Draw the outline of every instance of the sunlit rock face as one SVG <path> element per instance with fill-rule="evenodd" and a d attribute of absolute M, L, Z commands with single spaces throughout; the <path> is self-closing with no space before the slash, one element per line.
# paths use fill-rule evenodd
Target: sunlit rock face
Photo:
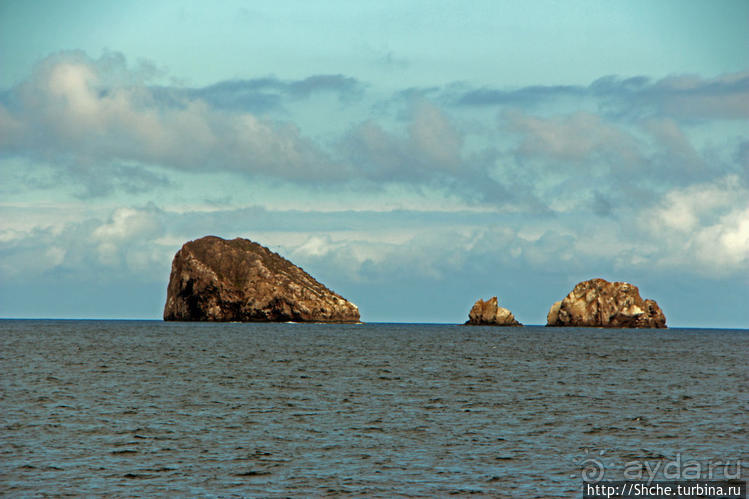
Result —
<path fill-rule="evenodd" d="M 581 282 L 562 300 L 554 303 L 551 307 L 547 316 L 547 326 L 598 327 L 625 328 L 666 328 L 666 318 L 657 303 L 653 300 L 641 298 L 637 286 L 623 282 L 609 282 L 603 279 L 598 278 Z"/>
<path fill-rule="evenodd" d="M 503 307 L 498 306 L 498 300 L 496 296 L 486 301 L 479 299 L 473 306 L 469 313 L 469 320 L 464 324 L 469 325 L 484 325 L 507 326 L 519 326 L 523 325 L 517 321 L 509 310 Z"/>
<path fill-rule="evenodd" d="M 228 240 L 213 236 L 207 236 L 187 243 L 177 252 L 173 260 L 163 319 L 168 321 L 317 322 L 358 322 L 360 317 L 358 307 L 327 288 L 299 267 L 277 254 L 254 242 L 239 238 Z"/>

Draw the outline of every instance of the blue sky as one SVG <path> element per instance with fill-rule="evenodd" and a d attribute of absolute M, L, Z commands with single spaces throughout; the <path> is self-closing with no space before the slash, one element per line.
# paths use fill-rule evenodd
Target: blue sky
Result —
<path fill-rule="evenodd" d="M 749 3 L 684 1 L 504 2 L 479 2 L 2 2 L 0 14 L 0 317 L 158 318 L 161 314 L 172 256 L 183 242 L 208 234 L 250 238 L 282 254 L 358 305 L 365 321 L 462 322 L 475 299 L 496 295 L 524 324 L 543 324 L 549 307 L 581 280 L 596 277 L 633 282 L 645 297 L 657 300 L 673 326 L 749 327 Z"/>

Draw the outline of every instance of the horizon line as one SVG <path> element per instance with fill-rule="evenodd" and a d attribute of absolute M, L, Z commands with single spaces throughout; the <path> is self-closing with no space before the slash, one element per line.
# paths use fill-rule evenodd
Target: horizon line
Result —
<path fill-rule="evenodd" d="M 0 317 L 0 321 L 26 321 L 113 321 L 180 323 L 193 324 L 197 323 L 218 324 L 295 324 L 339 325 L 343 323 L 309 322 L 286 322 L 264 321 L 166 321 L 160 318 L 107 317 Z M 349 323 L 353 325 L 379 324 L 408 325 L 428 325 L 463 326 L 465 322 L 442 322 L 378 321 L 361 321 L 357 323 Z M 697 329 L 720 330 L 732 330 L 749 331 L 749 326 L 741 327 L 692 326 L 672 325 L 667 325 L 666 329 Z M 581 328 L 592 329 L 617 329 L 628 330 L 632 329 L 643 330 L 659 328 L 610 328 L 595 326 L 584 327 L 570 326 L 554 326 L 547 329 Z M 511 327 L 516 328 L 519 326 L 502 326 L 486 325 L 480 326 L 472 325 L 472 327 L 483 327 L 494 328 Z M 544 324 L 523 324 L 519 327 L 548 327 Z"/>

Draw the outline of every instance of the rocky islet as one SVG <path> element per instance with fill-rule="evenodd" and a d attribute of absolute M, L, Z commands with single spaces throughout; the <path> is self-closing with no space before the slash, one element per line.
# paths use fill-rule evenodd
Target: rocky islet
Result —
<path fill-rule="evenodd" d="M 629 328 L 666 328 L 666 318 L 659 306 L 654 300 L 641 298 L 638 287 L 626 282 L 610 282 L 600 278 L 579 282 L 564 299 L 553 304 L 547 316 L 547 326 Z"/>
<path fill-rule="evenodd" d="M 478 299 L 475 303 L 469 313 L 469 318 L 465 325 L 480 325 L 503 326 L 523 326 L 515 318 L 511 311 L 498 305 L 498 298 L 495 296 L 488 300 Z"/>
<path fill-rule="evenodd" d="M 163 318 L 168 321 L 311 322 L 355 323 L 360 320 L 359 310 L 355 305 L 326 287 L 299 267 L 265 247 L 246 239 L 238 238 L 229 241 L 212 235 L 183 244 L 173 259 Z"/>

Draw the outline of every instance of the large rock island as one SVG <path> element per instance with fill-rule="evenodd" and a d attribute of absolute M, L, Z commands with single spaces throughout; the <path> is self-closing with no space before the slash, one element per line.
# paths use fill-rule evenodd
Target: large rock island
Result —
<path fill-rule="evenodd" d="M 523 326 L 514 317 L 514 315 L 506 308 L 498 306 L 498 301 L 496 295 L 488 300 L 479 299 L 473 306 L 469 313 L 469 319 L 464 325 L 481 325 L 504 326 Z"/>
<path fill-rule="evenodd" d="M 623 328 L 666 328 L 666 318 L 655 300 L 643 300 L 636 286 L 623 282 L 609 282 L 603 279 L 598 278 L 578 283 L 564 299 L 553 304 L 547 316 L 547 326 L 598 327 Z"/>
<path fill-rule="evenodd" d="M 177 252 L 173 260 L 164 313 L 164 321 L 198 321 L 287 322 L 359 322 L 360 316 L 357 307 L 320 283 L 299 267 L 277 254 L 254 242 L 239 238 L 228 240 L 213 236 L 207 236 L 187 243 Z"/>

